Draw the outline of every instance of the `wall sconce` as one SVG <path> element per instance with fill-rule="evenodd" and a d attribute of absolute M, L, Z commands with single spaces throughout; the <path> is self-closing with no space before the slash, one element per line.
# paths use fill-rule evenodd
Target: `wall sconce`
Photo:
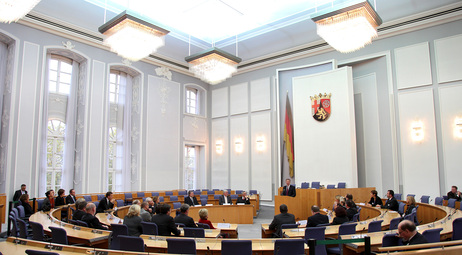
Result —
<path fill-rule="evenodd" d="M 462 118 L 457 118 L 455 119 L 454 134 L 457 139 L 458 138 L 462 138 Z"/>
<path fill-rule="evenodd" d="M 258 137 L 257 138 L 256 143 L 256 147 L 257 151 L 263 151 L 265 149 L 265 145 L 264 136 L 260 136 Z"/>
<path fill-rule="evenodd" d="M 243 151 L 243 142 L 242 138 L 237 138 L 235 141 L 235 151 L 238 153 L 242 153 Z"/>
<path fill-rule="evenodd" d="M 416 142 L 418 141 L 422 141 L 424 138 L 423 124 L 422 121 L 414 121 L 411 126 L 411 136 L 412 140 Z"/>
<path fill-rule="evenodd" d="M 217 140 L 216 143 L 216 153 L 221 154 L 223 153 L 223 141 L 221 140 Z"/>

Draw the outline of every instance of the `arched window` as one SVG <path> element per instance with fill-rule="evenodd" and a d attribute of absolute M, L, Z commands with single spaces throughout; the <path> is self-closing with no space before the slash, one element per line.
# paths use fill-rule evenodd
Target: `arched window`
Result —
<path fill-rule="evenodd" d="M 72 76 L 72 60 L 61 56 L 52 54 L 49 63 L 49 71 L 48 75 L 49 79 L 49 93 L 54 93 L 66 95 L 70 95 L 70 91 Z"/>
<path fill-rule="evenodd" d="M 186 90 L 186 112 L 190 114 L 200 114 L 199 112 L 198 101 L 199 103 L 198 97 L 198 93 L 197 89 L 189 87 L 187 87 Z"/>
<path fill-rule="evenodd" d="M 205 89 L 197 85 L 193 84 L 185 84 L 184 104 L 185 106 L 184 110 L 185 114 L 196 115 L 204 117 L 206 117 L 206 93 Z"/>
<path fill-rule="evenodd" d="M 61 188 L 62 173 L 63 165 L 64 142 L 65 136 L 65 130 L 66 126 L 64 122 L 56 119 L 51 119 L 48 121 L 47 142 L 47 162 L 46 185 L 46 190 L 52 189 L 57 190 Z"/>

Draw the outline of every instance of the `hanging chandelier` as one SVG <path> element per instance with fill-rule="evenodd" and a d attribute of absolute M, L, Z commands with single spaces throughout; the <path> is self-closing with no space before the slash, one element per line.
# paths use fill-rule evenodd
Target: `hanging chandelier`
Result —
<path fill-rule="evenodd" d="M 15 22 L 22 18 L 34 8 L 40 1 L 41 0 L 0 0 L 0 22 L 7 23 Z"/>
<path fill-rule="evenodd" d="M 112 51 L 122 57 L 133 61 L 137 61 L 148 56 L 164 45 L 164 36 L 170 32 L 153 24 L 149 21 L 143 18 L 139 17 L 133 12 L 126 10 L 104 24 L 98 29 L 100 33 L 105 34 L 104 44 L 108 45 Z"/>
<path fill-rule="evenodd" d="M 223 81 L 232 76 L 237 70 L 237 66 L 241 61 L 242 59 L 238 57 L 228 53 L 215 47 L 213 47 L 202 52 L 186 57 L 185 59 L 189 64 L 190 71 L 192 71 L 195 75 L 195 76 L 208 83 L 212 85 L 218 84 Z"/>
<path fill-rule="evenodd" d="M 371 43 L 373 38 L 377 38 L 377 27 L 382 24 L 382 20 L 367 0 L 356 0 L 335 6 L 331 9 L 318 13 L 310 18 L 317 24 L 317 31 L 318 35 L 339 52 L 346 53 L 352 52 L 362 48 L 366 45 Z"/>

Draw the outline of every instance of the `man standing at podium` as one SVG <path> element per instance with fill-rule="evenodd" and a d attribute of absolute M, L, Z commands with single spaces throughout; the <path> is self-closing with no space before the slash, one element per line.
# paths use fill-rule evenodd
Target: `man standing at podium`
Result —
<path fill-rule="evenodd" d="M 281 194 L 283 196 L 288 196 L 295 197 L 296 195 L 296 191 L 295 186 L 290 184 L 290 179 L 286 179 L 286 186 L 283 187 L 283 190 Z"/>

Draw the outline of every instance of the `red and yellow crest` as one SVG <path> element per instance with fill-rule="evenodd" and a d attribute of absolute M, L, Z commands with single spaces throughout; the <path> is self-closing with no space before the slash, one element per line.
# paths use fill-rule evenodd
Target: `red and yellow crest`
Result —
<path fill-rule="evenodd" d="M 313 118 L 318 121 L 324 121 L 328 119 L 331 114 L 331 94 L 326 94 L 325 92 L 323 96 L 320 92 L 319 95 L 315 95 L 314 97 L 310 97 L 311 101 L 311 105 L 312 113 Z"/>

